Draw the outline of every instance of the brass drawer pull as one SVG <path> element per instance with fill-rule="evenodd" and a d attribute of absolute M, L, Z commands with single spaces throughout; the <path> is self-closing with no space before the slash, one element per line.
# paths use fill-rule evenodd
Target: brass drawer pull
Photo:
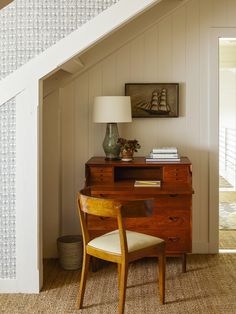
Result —
<path fill-rule="evenodd" d="M 169 237 L 166 239 L 170 242 L 177 242 L 179 239 L 179 237 Z"/>
<path fill-rule="evenodd" d="M 177 197 L 179 195 L 177 194 L 169 194 L 170 197 Z"/>
<path fill-rule="evenodd" d="M 179 219 L 179 217 L 175 216 L 172 216 L 168 217 L 169 221 L 174 222 L 178 221 Z"/>

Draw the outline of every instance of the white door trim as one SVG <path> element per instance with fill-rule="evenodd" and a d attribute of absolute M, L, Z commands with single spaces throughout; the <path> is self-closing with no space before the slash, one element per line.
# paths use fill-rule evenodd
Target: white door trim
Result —
<path fill-rule="evenodd" d="M 209 51 L 209 120 L 209 253 L 219 253 L 219 38 L 236 38 L 236 28 L 213 28 L 210 30 Z"/>
<path fill-rule="evenodd" d="M 40 272 L 39 245 L 39 210 L 38 197 L 39 191 L 38 168 L 38 100 L 39 94 L 38 81 L 33 81 L 27 89 L 16 97 L 16 277 L 18 284 L 16 288 L 16 292 L 33 293 L 38 293 L 40 289 L 40 281 L 39 276 Z"/>

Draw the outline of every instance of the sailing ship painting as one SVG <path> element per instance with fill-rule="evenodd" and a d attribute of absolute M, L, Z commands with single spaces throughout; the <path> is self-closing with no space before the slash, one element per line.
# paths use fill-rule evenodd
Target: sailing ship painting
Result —
<path fill-rule="evenodd" d="M 131 96 L 132 114 L 133 117 L 178 117 L 178 98 L 179 84 L 175 83 L 146 83 L 142 84 L 136 83 L 132 84 L 130 83 L 125 85 L 126 95 Z"/>
<path fill-rule="evenodd" d="M 136 105 L 137 109 L 143 110 L 147 112 L 152 115 L 154 114 L 155 116 L 156 114 L 163 115 L 169 115 L 169 114 L 171 111 L 171 109 L 167 102 L 167 93 L 165 88 L 164 87 L 161 91 L 155 90 L 152 93 L 152 97 L 150 102 L 141 102 L 141 103 Z"/>

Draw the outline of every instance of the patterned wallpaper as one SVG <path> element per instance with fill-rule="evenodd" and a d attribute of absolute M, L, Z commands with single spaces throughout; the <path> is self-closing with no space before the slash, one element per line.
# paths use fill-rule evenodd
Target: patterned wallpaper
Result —
<path fill-rule="evenodd" d="M 7 278 L 14 278 L 16 274 L 16 263 L 15 254 L 16 250 L 15 231 L 16 218 L 15 205 L 15 179 L 16 149 L 15 145 L 16 141 L 16 136 L 15 131 L 16 127 L 15 106 L 15 101 L 10 101 L 7 103 L 0 107 L 0 278 L 6 279 Z"/>
<path fill-rule="evenodd" d="M 11 4 L 0 11 L 0 80 L 8 75 L 32 58 L 49 47 L 107 8 L 120 0 L 15 0 Z M 16 278 L 16 225 L 15 186 L 15 181 L 16 151 L 15 146 L 16 140 L 16 111 L 14 98 L 0 107 L 0 279 L 11 279 Z"/>

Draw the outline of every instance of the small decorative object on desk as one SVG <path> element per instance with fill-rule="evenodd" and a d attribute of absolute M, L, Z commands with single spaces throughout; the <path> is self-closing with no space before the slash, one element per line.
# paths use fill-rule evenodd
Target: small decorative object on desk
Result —
<path fill-rule="evenodd" d="M 180 157 L 179 155 L 176 147 L 161 147 L 159 148 L 153 148 L 149 155 L 149 156 L 146 157 L 146 162 L 178 162 L 180 161 Z"/>
<path fill-rule="evenodd" d="M 161 181 L 159 180 L 148 180 L 142 181 L 144 180 L 136 180 L 134 184 L 135 187 L 160 187 L 161 185 Z"/>
<path fill-rule="evenodd" d="M 132 161 L 134 152 L 137 152 L 141 147 L 139 143 L 138 144 L 138 140 L 134 139 L 135 140 L 130 140 L 123 138 L 118 138 L 118 140 L 117 142 L 120 146 L 121 157 L 122 161 Z"/>

